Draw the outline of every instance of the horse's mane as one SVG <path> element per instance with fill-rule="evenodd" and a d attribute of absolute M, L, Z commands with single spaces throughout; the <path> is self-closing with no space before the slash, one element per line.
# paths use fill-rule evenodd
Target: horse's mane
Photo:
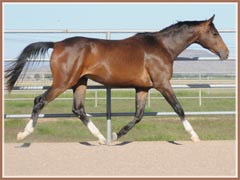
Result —
<path fill-rule="evenodd" d="M 200 24 L 206 21 L 177 21 L 177 23 L 171 25 L 157 32 L 144 32 L 138 33 L 134 36 L 150 36 L 154 34 L 159 33 L 168 34 L 174 31 L 175 32 L 181 31 L 184 28 L 190 28 Z"/>
<path fill-rule="evenodd" d="M 186 28 L 190 28 L 200 24 L 206 21 L 178 21 L 178 22 L 167 27 L 159 31 L 161 33 L 165 33 L 172 32 L 173 29 L 176 33 L 179 29 L 180 31 L 183 27 Z"/>

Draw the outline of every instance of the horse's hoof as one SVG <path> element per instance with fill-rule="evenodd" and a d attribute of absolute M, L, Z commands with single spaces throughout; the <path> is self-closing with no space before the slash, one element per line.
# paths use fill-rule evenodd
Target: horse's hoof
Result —
<path fill-rule="evenodd" d="M 24 135 L 23 132 L 19 132 L 17 135 L 17 141 L 20 141 L 24 139 Z"/>
<path fill-rule="evenodd" d="M 200 142 L 200 140 L 198 136 L 195 136 L 191 137 L 191 140 L 196 143 L 199 142 Z"/>
<path fill-rule="evenodd" d="M 117 133 L 113 132 L 112 135 L 112 141 L 116 141 L 118 138 Z"/>
<path fill-rule="evenodd" d="M 99 139 L 98 143 L 101 145 L 106 145 L 106 139 Z"/>

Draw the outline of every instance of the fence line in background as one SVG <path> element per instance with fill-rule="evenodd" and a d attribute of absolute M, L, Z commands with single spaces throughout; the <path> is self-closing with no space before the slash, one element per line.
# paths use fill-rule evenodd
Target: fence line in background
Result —
<path fill-rule="evenodd" d="M 184 85 L 172 85 L 173 88 L 178 89 L 192 88 L 195 89 L 213 88 L 236 88 L 236 84 L 186 84 Z M 26 91 L 31 90 L 44 90 L 49 88 L 51 86 L 28 86 L 30 87 L 24 86 L 17 86 L 12 89 L 18 91 L 22 90 Z M 190 114 L 193 115 L 201 115 L 222 114 L 233 114 L 233 112 L 231 111 L 227 111 L 225 112 L 195 112 Z M 5 114 L 4 117 L 7 118 L 18 118 L 27 117 L 30 115 L 9 115 Z M 161 115 L 175 115 L 175 113 L 172 114 L 168 112 L 162 112 L 159 114 L 159 112 L 150 112 L 152 113 L 148 113 L 148 115 L 157 115 L 155 114 Z M 107 87 L 103 86 L 88 86 L 88 89 L 98 89 L 107 89 Z M 116 115 L 122 116 L 129 115 L 129 113 L 130 112 L 123 112 L 121 113 L 111 113 L 111 115 L 118 116 Z M 100 99 L 106 99 L 106 100 L 110 97 L 98 98 L 95 94 L 95 98 L 86 98 L 89 99 L 95 99 L 95 107 L 97 104 L 97 100 Z M 186 97 L 189 98 L 199 98 L 199 102 L 201 103 L 202 102 L 202 98 L 212 98 L 210 97 L 202 97 L 201 93 L 200 92 L 199 97 Z M 93 113 L 93 116 L 105 116 L 108 111 L 105 113 Z M 67 115 L 59 114 L 55 117 L 59 117 L 63 115 L 62 117 L 74 117 L 74 115 Z M 153 99 L 160 99 L 159 97 L 155 97 L 153 98 L 149 96 L 148 100 L 148 104 L 150 107 L 150 100 Z M 56 116 L 47 115 L 42 115 L 44 118 L 51 117 Z M 110 96 L 111 101 L 113 99 L 125 99 L 123 98 L 111 98 Z M 234 97 L 222 97 L 225 98 L 236 98 Z M 69 98 L 58 98 L 61 99 L 71 99 Z M 136 99 L 134 98 L 126 98 L 129 99 Z M 106 103 L 111 105 L 111 102 Z M 106 92 L 111 94 L 111 92 Z M 26 98 L 22 98 L 22 100 L 25 99 Z M 33 99 L 29 98 L 27 98 L 31 100 Z M 130 114 L 134 114 L 135 113 L 130 113 Z M 220 97 L 216 97 L 214 98 L 218 98 Z M 11 99 L 6 99 L 9 100 Z M 110 108 L 109 106 L 108 109 Z"/>
<path fill-rule="evenodd" d="M 222 112 L 216 111 L 207 111 L 205 112 L 185 112 L 186 115 L 198 116 L 199 115 L 236 115 L 236 112 L 234 111 L 226 111 Z M 67 114 L 39 114 L 39 118 L 64 118 L 75 117 L 77 116 L 73 114 L 69 114 L 65 113 Z M 176 113 L 174 112 L 146 112 L 145 111 L 144 116 L 176 116 Z M 31 114 L 4 114 L 4 118 L 6 119 L 23 118 L 31 118 Z M 114 117 L 121 116 L 133 116 L 136 114 L 132 112 L 118 112 L 116 113 L 111 113 L 111 116 L 116 116 Z M 106 114 L 108 113 L 88 113 L 87 116 L 92 117 L 106 117 Z"/>
<path fill-rule="evenodd" d="M 151 32 L 155 32 L 160 31 L 157 29 L 140 29 L 118 30 L 119 29 L 112 30 L 106 29 L 100 30 L 84 29 L 86 30 L 76 29 L 31 29 L 33 30 L 25 29 L 6 29 L 5 28 L 4 33 L 105 33 L 107 37 L 107 34 L 116 33 L 136 33 Z M 220 33 L 236 33 L 237 31 L 233 29 L 223 29 L 218 31 Z"/>

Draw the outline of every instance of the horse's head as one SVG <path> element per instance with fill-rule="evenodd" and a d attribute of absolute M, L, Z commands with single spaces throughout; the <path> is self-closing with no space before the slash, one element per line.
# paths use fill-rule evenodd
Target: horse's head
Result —
<path fill-rule="evenodd" d="M 228 59 L 229 51 L 227 47 L 224 42 L 219 33 L 215 27 L 213 23 L 214 17 L 216 15 L 213 15 L 210 19 L 201 23 L 201 28 L 199 36 L 196 42 L 197 43 L 208 49 L 215 54 L 222 60 Z"/>

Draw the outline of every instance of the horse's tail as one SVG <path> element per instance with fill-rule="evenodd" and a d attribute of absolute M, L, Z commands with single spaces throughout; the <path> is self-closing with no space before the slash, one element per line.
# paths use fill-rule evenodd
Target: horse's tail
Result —
<path fill-rule="evenodd" d="M 52 42 L 36 42 L 38 43 L 33 43 L 27 46 L 22 52 L 17 59 L 17 60 L 12 63 L 6 71 L 5 69 L 5 77 L 7 80 L 6 85 L 9 92 L 13 89 L 13 87 L 27 62 L 30 59 L 34 59 L 39 56 L 44 56 L 48 49 L 50 48 L 54 48 L 54 43 Z M 27 71 L 28 66 L 27 65 L 26 70 L 24 73 Z"/>

